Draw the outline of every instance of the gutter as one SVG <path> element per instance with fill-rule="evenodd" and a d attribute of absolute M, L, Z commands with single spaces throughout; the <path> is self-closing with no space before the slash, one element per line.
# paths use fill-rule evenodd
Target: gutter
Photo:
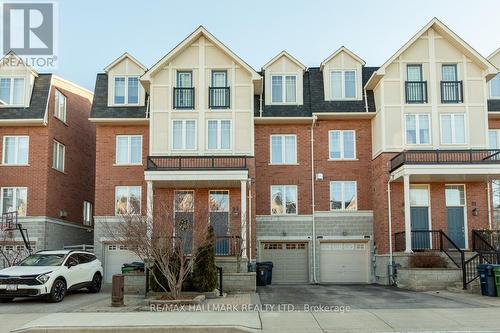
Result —
<path fill-rule="evenodd" d="M 311 188 L 312 192 L 311 196 L 312 200 L 312 238 L 313 260 L 313 283 L 316 284 L 318 283 L 317 279 L 316 270 L 316 237 L 315 214 L 315 180 L 314 157 L 314 127 L 316 123 L 317 117 L 313 116 L 312 120 L 311 131 Z"/>
<path fill-rule="evenodd" d="M 388 209 L 388 213 L 389 245 L 389 260 L 388 271 L 389 285 L 393 285 L 394 281 L 394 275 L 393 254 L 392 233 L 392 229 L 391 196 L 391 183 L 394 179 L 393 180 L 393 175 L 391 175 L 387 183 L 387 189 Z"/>

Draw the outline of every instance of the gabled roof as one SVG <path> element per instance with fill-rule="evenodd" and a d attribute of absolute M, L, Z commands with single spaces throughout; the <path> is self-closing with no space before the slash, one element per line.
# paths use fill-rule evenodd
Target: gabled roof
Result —
<path fill-rule="evenodd" d="M 307 69 L 306 68 L 306 66 L 304 65 L 294 57 L 284 50 L 274 57 L 263 66 L 262 69 L 264 70 L 283 56 L 288 58 L 288 59 L 294 63 L 303 70 Z"/>
<path fill-rule="evenodd" d="M 490 60 L 494 57 L 499 53 L 500 53 L 500 47 L 497 49 L 491 54 L 486 58 L 489 60 Z"/>
<path fill-rule="evenodd" d="M 434 18 L 429 22 L 383 64 L 371 77 L 367 84 L 367 89 L 373 89 L 380 79 L 385 73 L 386 68 L 392 63 L 420 37 L 431 28 L 435 29 L 437 32 L 449 41 L 456 47 L 461 49 L 469 58 L 487 71 L 487 77 L 490 77 L 494 75 L 498 72 L 494 66 L 485 58 L 450 29 L 446 25 L 436 18 Z"/>
<path fill-rule="evenodd" d="M 207 30 L 202 26 L 200 26 L 192 33 L 175 47 L 166 55 L 161 59 L 146 72 L 141 78 L 141 80 L 149 80 L 151 76 L 159 70 L 164 64 L 168 62 L 181 52 L 187 48 L 191 43 L 200 37 L 203 36 L 211 42 L 216 45 L 225 52 L 231 57 L 240 65 L 252 74 L 252 80 L 260 80 L 261 76 L 249 65 L 245 62 L 238 56 L 221 42 Z"/>
<path fill-rule="evenodd" d="M 5 65 L 9 62 L 5 62 L 4 59 L 11 57 L 15 58 L 15 59 L 25 67 L 36 77 L 38 76 L 38 74 L 32 67 L 28 65 L 13 51 L 9 51 L 0 61 L 0 67 Z"/>
<path fill-rule="evenodd" d="M 320 66 L 320 70 L 323 70 L 323 68 L 325 65 L 327 63 L 332 59 L 342 52 L 344 52 L 346 53 L 364 66 L 366 64 L 365 61 L 358 56 L 354 53 L 344 46 L 342 46 L 338 49 L 332 54 L 322 62 L 321 62 Z"/>
<path fill-rule="evenodd" d="M 127 52 L 125 52 L 119 57 L 110 64 L 104 68 L 104 71 L 107 72 L 112 68 L 119 63 L 124 59 L 127 58 L 137 65 L 142 69 L 145 71 L 147 71 L 147 67 L 146 67 L 135 58 Z"/>

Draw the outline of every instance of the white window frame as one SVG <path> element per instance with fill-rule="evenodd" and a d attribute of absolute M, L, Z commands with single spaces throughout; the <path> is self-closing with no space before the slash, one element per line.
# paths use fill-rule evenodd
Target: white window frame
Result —
<path fill-rule="evenodd" d="M 4 187 L 0 187 L 0 214 L 3 213 L 4 207 L 3 208 L 4 196 L 3 198 L 4 189 L 12 189 L 13 191 L 13 201 L 15 206 L 17 206 L 17 197 L 16 190 L 19 189 L 24 189 L 26 192 L 26 211 L 27 213 L 28 203 L 28 188 L 26 187 L 20 186 L 22 187 L 16 186 L 6 186 Z M 27 214 L 25 215 L 18 215 L 21 216 L 27 216 Z"/>
<path fill-rule="evenodd" d="M 467 118 L 465 113 L 442 113 L 444 114 L 440 114 L 440 141 L 441 145 L 445 145 L 447 146 L 451 145 L 458 146 L 464 146 L 468 144 Z M 464 143 L 456 143 L 456 137 L 455 120 L 455 116 L 463 116 L 464 122 Z M 443 116 L 451 116 L 451 128 L 452 142 L 450 143 L 444 143 L 443 136 Z"/>
<path fill-rule="evenodd" d="M 124 214 L 118 214 L 117 211 L 117 190 L 120 189 L 127 189 L 127 212 L 129 211 L 130 205 L 130 188 L 139 188 L 139 211 L 138 215 L 141 215 L 142 211 L 142 186 L 140 185 L 128 185 L 124 186 L 115 186 L 115 191 L 114 202 L 115 202 L 114 206 L 114 210 L 115 216 L 121 216 Z"/>
<path fill-rule="evenodd" d="M 197 120 L 195 119 L 172 119 L 171 124 L 171 131 L 170 140 L 171 150 L 174 151 L 193 151 L 197 150 L 198 144 L 198 133 Z M 195 131 L 194 129 L 195 134 L 194 143 L 195 143 L 194 148 L 186 148 L 186 122 L 189 121 L 193 121 L 195 125 Z M 174 148 L 174 139 L 173 141 L 174 135 L 174 122 L 176 122 L 177 121 L 181 121 L 182 123 L 182 148 Z"/>
<path fill-rule="evenodd" d="M 207 119 L 206 126 L 206 149 L 212 151 L 220 150 L 227 151 L 232 149 L 233 145 L 233 127 L 232 120 L 230 119 Z M 222 136 L 221 125 L 222 121 L 229 121 L 230 126 L 229 141 L 229 148 L 221 148 L 222 142 Z M 217 140 L 217 148 L 209 148 L 209 122 L 210 122 L 213 121 L 217 122 L 216 134 Z"/>
<path fill-rule="evenodd" d="M 330 181 L 329 186 L 329 205 L 330 211 L 347 211 L 345 212 L 353 211 L 357 211 L 359 208 L 359 206 L 357 188 L 357 181 L 346 180 L 344 181 Z M 353 199 L 356 203 L 356 209 L 346 209 L 345 204 L 345 183 L 354 183 L 354 191 L 355 195 Z M 332 206 L 331 202 L 333 201 L 332 194 L 333 194 L 332 187 L 333 184 L 341 184 L 341 202 L 342 208 L 340 209 L 333 209 Z"/>
<path fill-rule="evenodd" d="M 66 123 L 67 115 L 67 97 L 61 92 L 57 89 L 55 89 L 54 102 L 54 116 L 58 119 L 62 121 L 64 123 Z M 64 103 L 62 113 L 59 106 L 61 97 Z"/>
<path fill-rule="evenodd" d="M 270 188 L 270 214 L 273 215 L 277 216 L 290 215 L 298 215 L 299 210 L 298 203 L 298 186 L 296 185 L 271 185 Z M 272 209 L 273 201 L 273 188 L 275 187 L 279 187 L 281 188 L 282 196 L 282 203 L 283 213 L 281 214 L 273 213 Z M 294 213 L 287 213 L 286 210 L 286 189 L 288 188 L 294 188 L 295 190 L 295 196 L 296 200 L 295 204 L 296 208 L 296 212 Z"/>
<path fill-rule="evenodd" d="M 0 79 L 9 79 L 10 81 L 10 92 L 9 101 L 4 101 L 6 104 L 5 105 L 1 103 L 0 102 L 0 107 L 4 107 L 21 106 L 25 105 L 26 101 L 26 78 L 23 76 L 0 76 Z M 19 104 L 13 104 L 14 94 L 14 80 L 17 79 L 22 79 L 23 81 L 22 98 L 22 102 Z"/>
<path fill-rule="evenodd" d="M 489 149 L 500 149 L 500 129 L 489 129 L 488 132 L 488 145 Z M 491 142 L 489 140 L 489 133 L 491 132 L 495 132 L 496 134 L 496 143 L 495 143 L 497 148 L 491 148 Z"/>
<path fill-rule="evenodd" d="M 270 99 L 270 104 L 277 105 L 285 104 L 286 105 L 294 105 L 298 104 L 298 98 L 299 90 L 298 88 L 299 84 L 298 75 L 293 73 L 272 73 L 270 79 L 270 90 L 271 94 Z M 286 93 L 286 78 L 287 76 L 291 76 L 295 77 L 295 101 L 289 102 L 287 102 Z M 274 102 L 272 97 L 273 87 L 272 80 L 273 82 L 273 77 L 278 77 L 278 76 L 282 78 L 281 85 L 282 94 L 281 96 L 282 98 L 280 102 Z"/>
<path fill-rule="evenodd" d="M 93 210 L 93 207 L 92 203 L 88 201 L 84 201 L 83 206 L 83 224 L 87 226 L 92 226 L 93 218 L 92 214 Z"/>
<path fill-rule="evenodd" d="M 405 144 L 409 146 L 428 146 L 432 145 L 432 132 L 431 117 L 429 113 L 406 113 L 408 114 L 404 114 L 404 130 Z M 408 143 L 407 132 L 407 117 L 410 116 L 415 116 L 416 121 L 415 125 L 416 135 L 416 143 Z M 429 134 L 428 143 L 421 143 L 420 132 L 420 123 L 419 116 L 426 116 L 428 121 L 429 128 L 428 129 Z"/>
<path fill-rule="evenodd" d="M 64 173 L 65 171 L 65 145 L 60 142 L 56 140 L 53 140 L 53 147 L 52 154 L 53 152 L 52 161 L 52 167 L 53 169 Z M 61 161 L 60 151 L 59 148 L 62 147 L 62 168 L 59 168 L 59 164 Z"/>
<path fill-rule="evenodd" d="M 356 143 L 356 130 L 329 130 L 328 133 L 328 137 L 329 147 L 328 156 L 329 160 L 336 160 L 334 161 L 341 160 L 356 160 L 357 158 Z M 351 132 L 355 135 L 353 135 L 354 139 L 353 143 L 354 147 L 353 151 L 354 153 L 354 157 L 350 158 L 351 157 L 348 158 L 344 157 L 344 133 L 347 132 Z M 332 147 L 332 134 L 337 132 L 340 133 L 340 154 L 341 154 L 340 158 L 335 158 L 331 157 Z"/>
<path fill-rule="evenodd" d="M 2 165 L 17 166 L 22 166 L 29 165 L 29 146 L 30 148 L 29 140 L 29 136 L 25 136 L 7 135 L 8 136 L 3 136 L 2 155 Z M 15 162 L 13 163 L 6 163 L 6 138 L 15 138 Z M 27 155 L 28 155 L 26 159 L 28 161 L 25 163 L 18 163 L 19 157 L 19 139 L 21 138 L 27 138 Z"/>
<path fill-rule="evenodd" d="M 295 134 L 271 134 L 270 137 L 270 150 L 269 148 L 270 154 L 270 163 L 268 164 L 277 165 L 294 165 L 298 164 L 297 162 L 298 158 L 297 153 L 298 149 L 297 148 L 297 135 Z M 285 150 L 285 138 L 287 137 L 294 137 L 295 139 L 295 144 L 294 148 L 295 156 L 295 160 L 292 162 L 285 162 L 286 151 Z M 282 151 L 281 155 L 282 162 L 273 162 L 273 155 L 272 138 L 274 137 L 282 137 Z"/>
<path fill-rule="evenodd" d="M 343 69 L 333 69 L 330 71 L 330 75 L 329 79 L 330 83 L 330 92 L 329 92 L 331 101 L 332 100 L 358 100 L 358 73 L 357 69 L 354 69 L 347 68 Z M 354 97 L 346 97 L 345 80 L 345 72 L 352 72 L 350 71 L 354 71 L 354 75 L 355 95 Z M 332 74 L 335 72 L 340 72 L 341 74 L 341 97 L 339 98 L 333 96 L 333 85 Z"/>
<path fill-rule="evenodd" d="M 488 82 L 488 85 L 489 99 L 500 99 L 500 91 L 498 96 L 493 96 L 492 83 L 493 80 L 495 79 L 500 81 L 500 74 L 496 74 L 498 75 L 493 78 L 493 79 Z"/>
<path fill-rule="evenodd" d="M 113 105 L 120 106 L 125 106 L 129 105 L 136 106 L 140 104 L 140 97 L 141 99 L 140 91 L 141 93 L 140 85 L 139 76 L 135 75 L 115 75 L 117 76 L 113 76 L 113 85 L 112 90 L 113 94 L 112 99 Z M 129 78 L 137 78 L 138 82 L 138 94 L 137 103 L 129 103 L 128 88 L 128 82 Z M 124 78 L 125 80 L 124 93 L 124 103 L 116 103 L 115 100 L 116 94 L 115 96 L 116 90 L 115 91 L 116 79 L 118 78 Z"/>
<path fill-rule="evenodd" d="M 115 165 L 141 165 L 143 164 L 142 159 L 143 137 L 142 135 L 116 135 L 115 142 Z M 140 154 L 140 162 L 136 163 L 132 163 L 131 160 L 131 142 L 133 137 L 140 137 L 140 147 L 141 145 Z M 127 157 L 126 162 L 122 163 L 118 163 L 118 138 L 127 138 Z"/>

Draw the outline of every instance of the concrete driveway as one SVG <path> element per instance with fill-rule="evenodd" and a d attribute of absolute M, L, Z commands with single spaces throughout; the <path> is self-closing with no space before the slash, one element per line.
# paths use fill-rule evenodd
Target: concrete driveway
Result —
<path fill-rule="evenodd" d="M 283 304 L 291 304 L 300 309 L 304 304 L 313 305 L 348 306 L 352 309 L 409 309 L 462 308 L 500 306 L 500 298 L 493 299 L 469 294 L 456 294 L 448 292 L 426 292 L 428 293 L 406 291 L 392 287 L 376 285 L 273 285 L 257 288 L 261 303 L 274 305 Z"/>

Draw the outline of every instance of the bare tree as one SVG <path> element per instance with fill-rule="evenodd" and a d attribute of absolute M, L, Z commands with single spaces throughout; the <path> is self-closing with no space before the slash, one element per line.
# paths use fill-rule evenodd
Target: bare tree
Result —
<path fill-rule="evenodd" d="M 208 236 L 208 214 L 194 214 L 194 211 L 174 213 L 174 208 L 159 204 L 155 209 L 155 214 L 149 214 L 145 216 L 138 214 L 129 214 L 121 215 L 121 221 L 117 223 L 107 223 L 103 225 L 107 237 L 114 243 L 125 246 L 147 264 L 154 280 L 165 292 L 169 292 L 172 298 L 176 299 L 180 297 L 183 283 L 192 272 L 198 249 L 213 241 Z M 163 283 L 162 275 L 168 283 Z"/>
<path fill-rule="evenodd" d="M 20 242 L 16 241 L 14 234 L 15 234 L 16 230 L 0 230 L 0 266 L 7 267 L 13 266 L 25 258 L 29 253 L 24 245 Z"/>

